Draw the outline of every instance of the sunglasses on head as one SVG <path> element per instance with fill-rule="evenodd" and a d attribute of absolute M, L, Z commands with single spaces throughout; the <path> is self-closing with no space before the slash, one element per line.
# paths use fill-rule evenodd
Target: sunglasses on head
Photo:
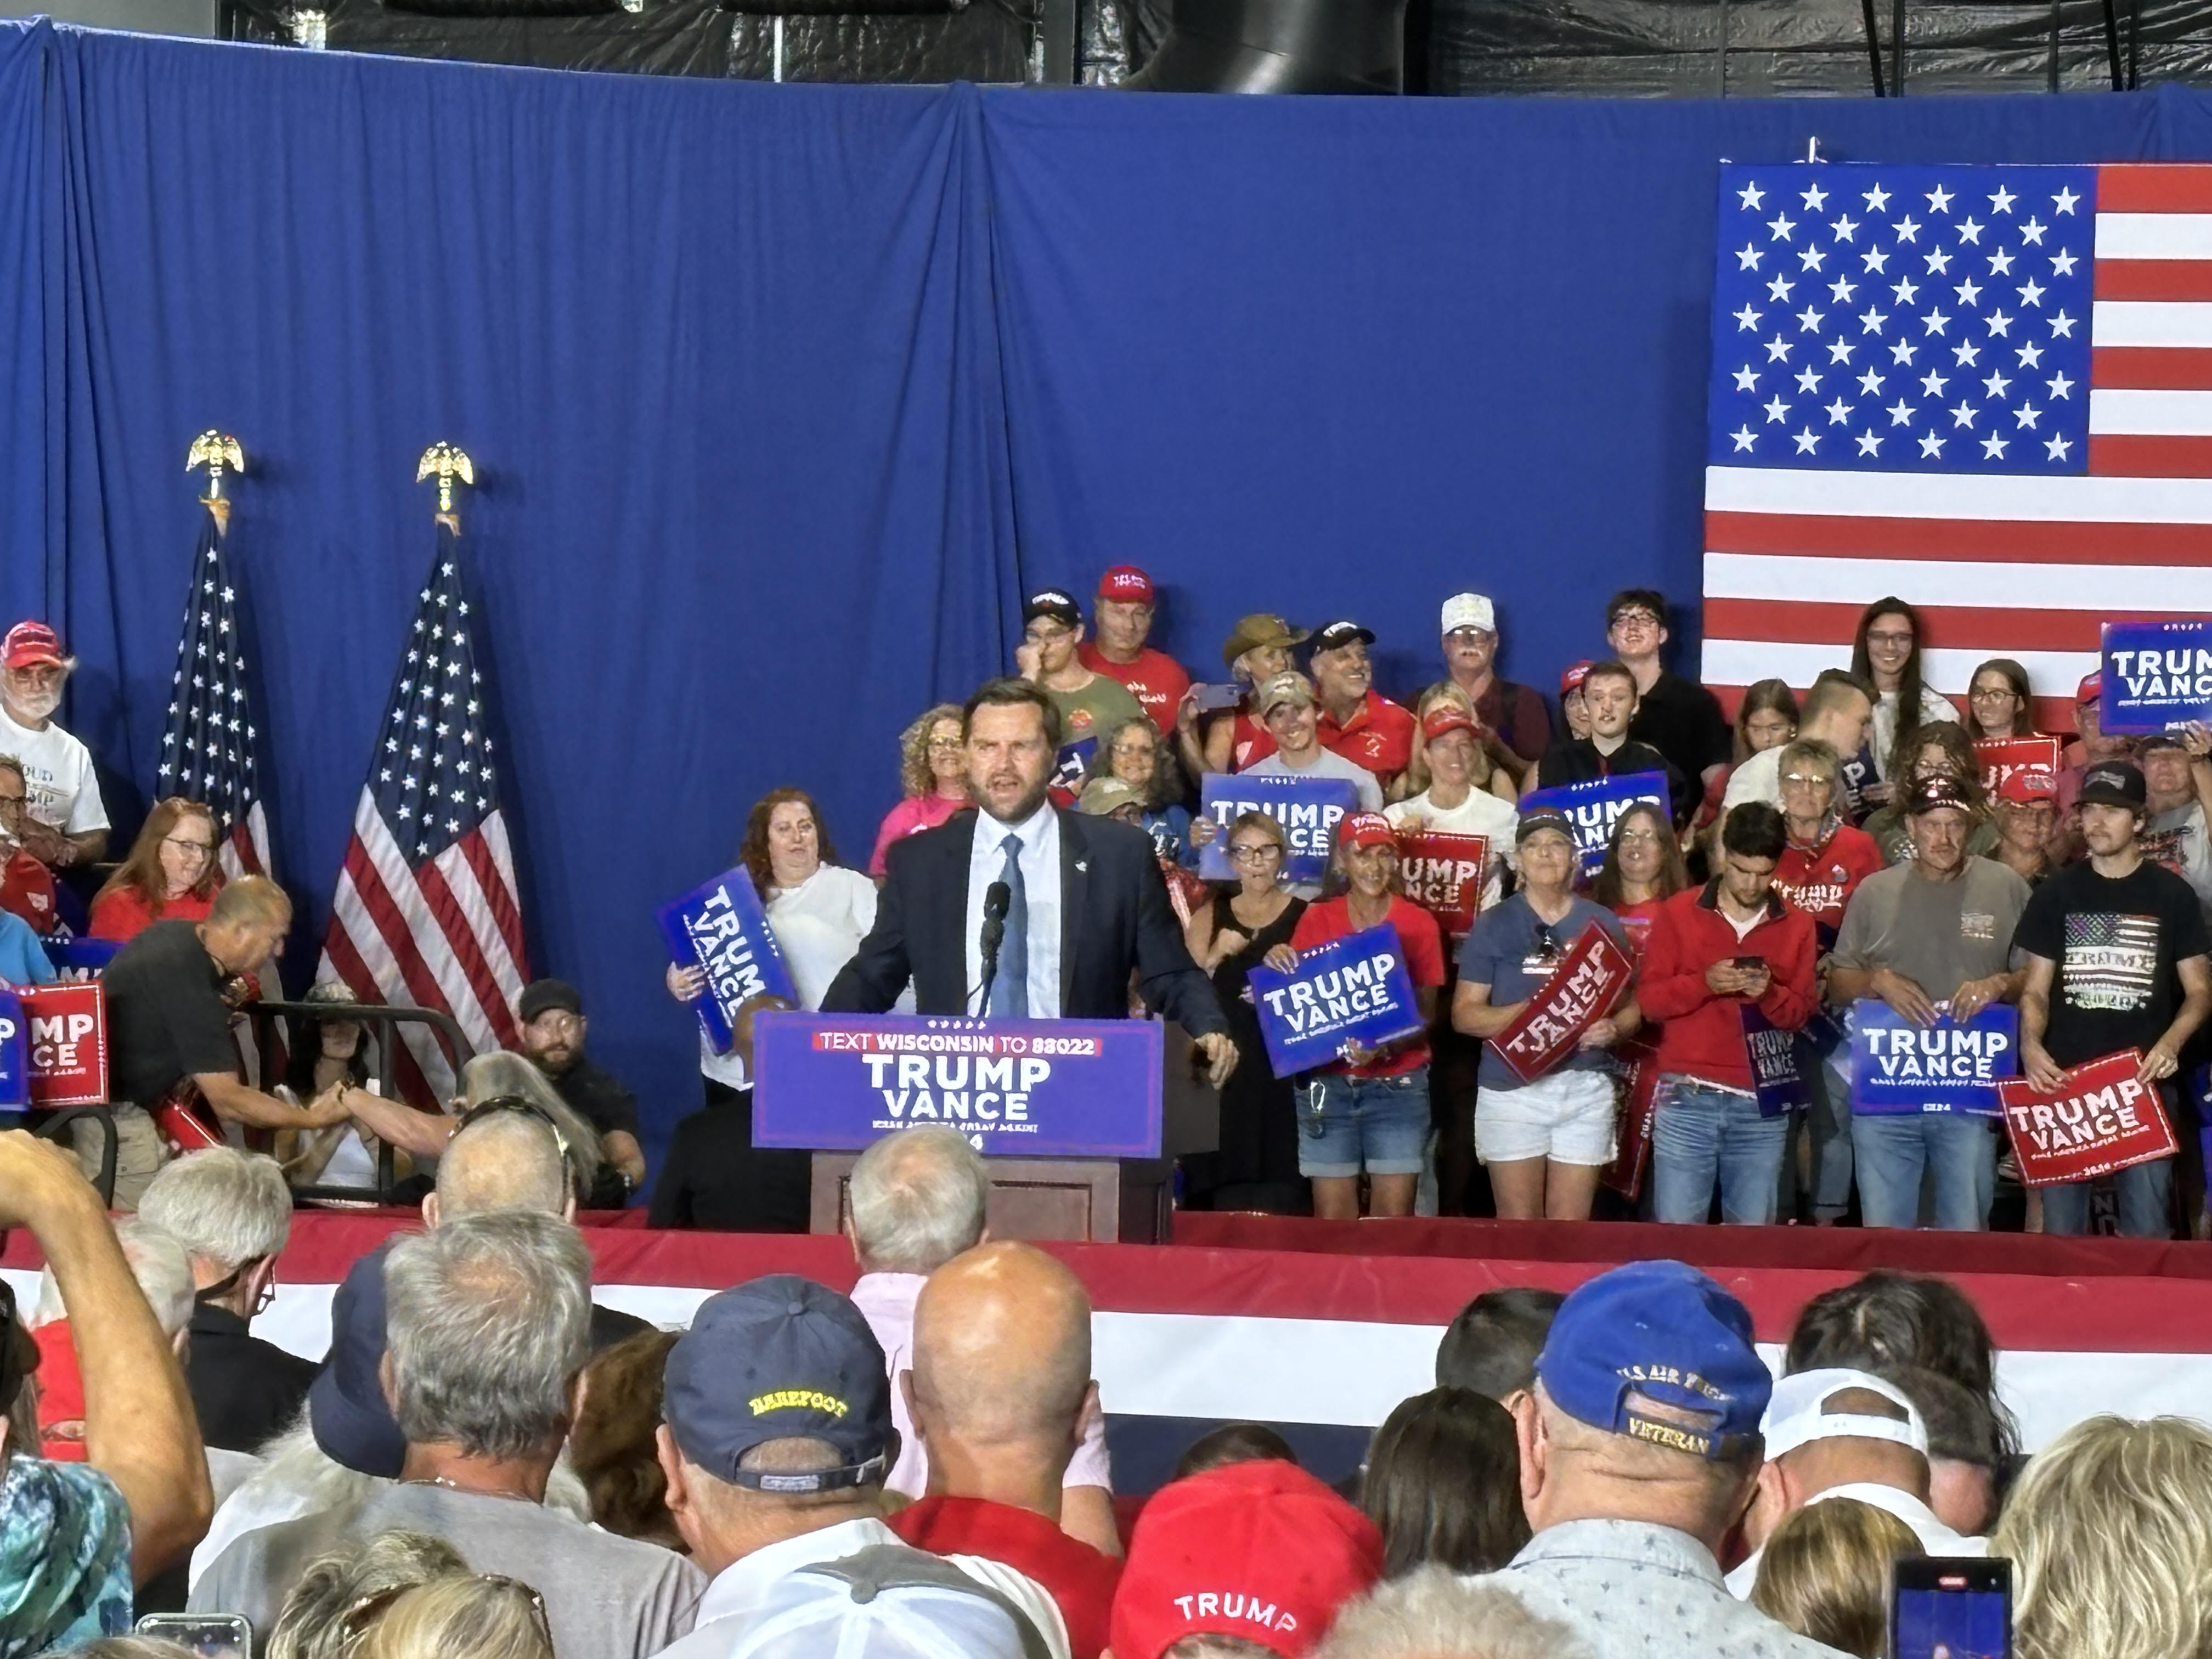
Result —
<path fill-rule="evenodd" d="M 551 1134 L 564 1165 L 574 1177 L 576 1167 L 568 1139 L 558 1122 L 539 1105 L 518 1093 L 493 1096 L 463 1110 L 453 1132 L 455 1139 L 475 1123 L 494 1115 L 510 1112 L 527 1115 L 543 1124 Z"/>
<path fill-rule="evenodd" d="M 342 1655 L 354 1651 L 385 1613 L 406 1593 L 442 1581 L 434 1578 L 391 1584 L 363 1595 L 349 1606 L 337 1620 L 339 1637 L 337 1651 Z M 549 1617 L 542 1595 L 533 1586 L 504 1575 L 484 1573 L 471 1576 L 473 1582 L 521 1593 L 529 1601 L 533 1620 L 549 1650 L 554 1647 Z"/>

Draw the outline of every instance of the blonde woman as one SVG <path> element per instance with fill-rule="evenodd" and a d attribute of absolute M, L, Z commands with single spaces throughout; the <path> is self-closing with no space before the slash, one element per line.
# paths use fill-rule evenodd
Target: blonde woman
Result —
<path fill-rule="evenodd" d="M 2023 1659 L 2197 1659 L 2212 1645 L 2212 1429 L 2174 1416 L 2136 1422 L 2102 1414 L 2075 1425 L 2032 1460 L 2014 1488 L 1991 1542 L 1991 1553 L 2014 1560 L 2014 1653 Z"/>
<path fill-rule="evenodd" d="M 902 798 L 884 817 L 879 828 L 866 873 L 880 883 L 884 876 L 887 848 L 894 841 L 941 824 L 971 801 L 968 781 L 962 709 L 958 704 L 943 703 L 928 709 L 902 732 L 900 740 Z"/>
<path fill-rule="evenodd" d="M 554 1648 L 544 1604 L 536 1589 L 515 1579 L 489 1574 L 469 1577 L 443 1577 L 403 1592 L 377 1617 L 355 1653 L 358 1659 L 554 1659 Z"/>
<path fill-rule="evenodd" d="M 1917 1537 L 1905 1521 L 1865 1503 L 1838 1496 L 1808 1504 L 1787 1517 L 1766 1543 L 1750 1599 L 1754 1607 L 1795 1632 L 1861 1659 L 1888 1659 L 1887 1601 L 1892 1565 L 1898 1558 L 1922 1553 Z"/>

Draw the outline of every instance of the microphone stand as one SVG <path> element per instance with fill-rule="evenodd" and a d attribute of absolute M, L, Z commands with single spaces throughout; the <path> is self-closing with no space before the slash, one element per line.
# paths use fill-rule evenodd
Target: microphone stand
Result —
<path fill-rule="evenodd" d="M 992 883 L 986 891 L 980 938 L 982 971 L 981 987 L 976 1007 L 977 1018 L 988 1017 L 989 997 L 996 977 L 999 956 L 1005 933 L 1006 917 L 1012 899 L 1008 884 L 1002 881 Z"/>

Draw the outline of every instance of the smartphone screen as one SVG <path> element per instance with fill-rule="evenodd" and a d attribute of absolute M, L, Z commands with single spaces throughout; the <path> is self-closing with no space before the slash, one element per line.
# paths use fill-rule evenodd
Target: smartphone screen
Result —
<path fill-rule="evenodd" d="M 1193 686 L 1194 708 L 1201 714 L 1219 712 L 1237 707 L 1243 696 L 1243 687 L 1232 684 L 1200 684 Z"/>
<path fill-rule="evenodd" d="M 1892 1659 L 2011 1659 L 2009 1561 L 1946 1558 L 1906 1559 L 1895 1563 L 1892 1607 Z"/>
<path fill-rule="evenodd" d="M 244 1615 L 230 1614 L 155 1613 L 140 1618 L 135 1627 L 137 1633 L 176 1642 L 206 1659 L 252 1659 L 252 1626 Z"/>
<path fill-rule="evenodd" d="M 1732 965 L 1741 971 L 1753 971 L 1764 969 L 1766 965 L 1765 959 L 1758 955 L 1738 955 L 1732 959 Z"/>

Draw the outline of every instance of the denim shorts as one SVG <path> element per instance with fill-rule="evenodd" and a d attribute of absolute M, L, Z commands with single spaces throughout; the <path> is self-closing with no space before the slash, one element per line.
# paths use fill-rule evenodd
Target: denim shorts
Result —
<path fill-rule="evenodd" d="M 1417 1175 L 1423 1170 L 1431 1128 L 1428 1067 L 1425 1065 L 1405 1073 L 1384 1078 L 1361 1078 L 1329 1071 L 1310 1074 L 1297 1091 L 1300 1174 L 1309 1178 L 1358 1176 L 1363 1170 L 1370 1175 Z"/>

